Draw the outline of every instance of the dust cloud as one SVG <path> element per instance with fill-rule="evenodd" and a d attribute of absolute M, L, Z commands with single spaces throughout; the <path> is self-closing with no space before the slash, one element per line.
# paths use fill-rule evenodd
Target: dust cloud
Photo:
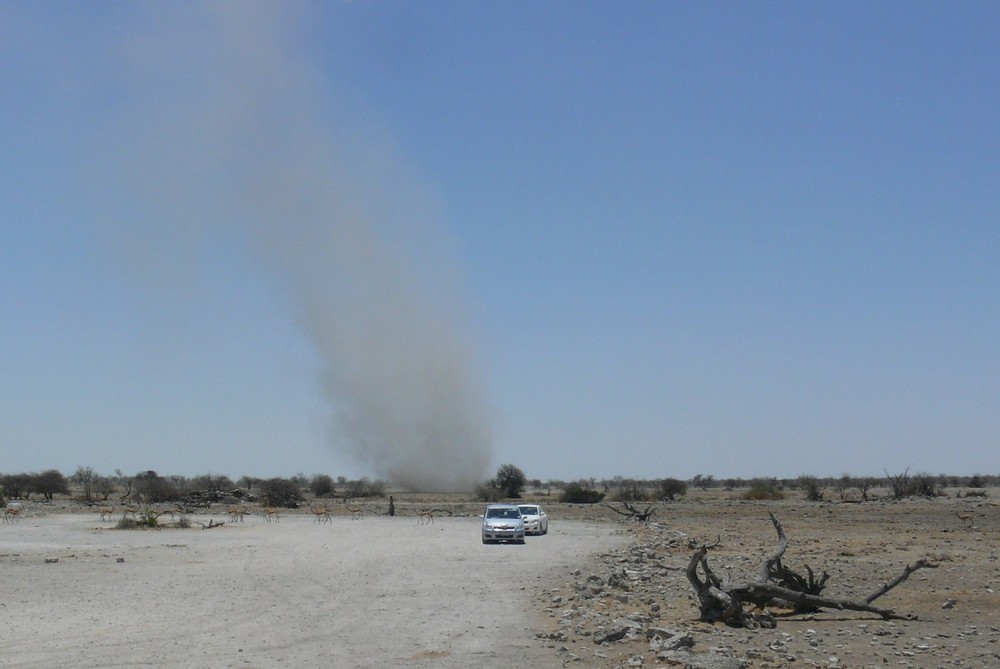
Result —
<path fill-rule="evenodd" d="M 333 90 L 320 68 L 322 55 L 306 53 L 299 39 L 310 18 L 297 6 L 267 3 L 190 4 L 183 10 L 153 3 L 142 6 L 144 30 L 126 37 L 104 80 L 109 100 L 100 146 L 112 167 L 100 173 L 109 229 L 135 266 L 177 278 L 185 274 L 174 267 L 210 257 L 206 249 L 224 246 L 276 285 L 323 363 L 322 384 L 336 418 L 331 443 L 377 476 L 408 489 L 427 491 L 467 490 L 483 478 L 492 458 L 487 403 L 475 370 L 472 343 L 463 328 L 458 265 L 435 196 L 377 123 L 357 112 L 358 102 Z"/>

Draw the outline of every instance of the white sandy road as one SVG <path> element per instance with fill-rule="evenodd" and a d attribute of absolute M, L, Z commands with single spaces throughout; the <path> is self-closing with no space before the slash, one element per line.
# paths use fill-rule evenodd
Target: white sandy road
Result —
<path fill-rule="evenodd" d="M 114 530 L 89 513 L 33 517 L 0 529 L 0 667 L 322 667 L 327 668 L 444 667 L 558 667 L 555 656 L 532 638 L 531 596 L 557 573 L 623 541 L 612 526 L 572 521 L 554 522 L 547 537 L 529 537 L 526 545 L 481 545 L 478 518 L 438 518 L 433 525 L 418 525 L 413 517 L 334 518 L 330 524 L 317 524 L 310 516 L 286 515 L 276 524 L 256 518 L 214 529 Z"/>

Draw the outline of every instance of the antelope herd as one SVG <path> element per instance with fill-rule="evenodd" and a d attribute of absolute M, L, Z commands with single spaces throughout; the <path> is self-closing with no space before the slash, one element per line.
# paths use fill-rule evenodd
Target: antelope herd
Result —
<path fill-rule="evenodd" d="M 178 505 L 143 505 L 130 503 L 94 507 L 93 512 L 98 514 L 101 522 L 113 522 L 117 520 L 148 518 L 156 520 L 162 517 L 168 517 L 175 523 L 190 511 Z M 230 524 L 243 523 L 245 518 L 252 511 L 247 504 L 226 506 L 226 513 Z M 310 506 L 308 511 L 314 518 L 314 523 L 322 524 L 331 523 L 333 514 L 330 506 Z M 5 523 L 18 523 L 24 506 L 19 502 L 10 502 L 3 510 L 3 521 Z M 258 511 L 262 519 L 270 524 L 280 522 L 281 513 L 278 507 L 270 506 L 261 506 Z M 432 524 L 437 509 L 414 512 L 419 524 Z M 362 520 L 365 516 L 365 507 L 349 504 L 344 508 L 353 520 Z"/>
<path fill-rule="evenodd" d="M 95 509 L 102 521 L 113 521 L 121 515 L 121 519 L 136 518 L 141 515 L 147 518 L 157 519 L 162 516 L 168 516 L 175 523 L 189 511 L 177 505 L 141 507 L 137 504 L 123 504 L 119 506 L 102 506 Z M 19 523 L 24 508 L 22 502 L 8 502 L 3 511 L 3 524 Z M 231 524 L 243 523 L 245 518 L 251 511 L 247 504 L 227 506 L 226 513 Z M 314 523 L 323 524 L 332 523 L 332 514 L 330 508 L 325 506 L 310 506 L 308 511 L 314 518 Z M 965 529 L 975 529 L 975 513 L 970 509 L 953 511 Z M 414 510 L 418 525 L 434 524 L 434 517 L 442 509 Z M 260 509 L 260 515 L 265 522 L 276 523 L 280 521 L 280 513 L 277 507 L 263 505 Z M 363 506 L 347 504 L 346 510 L 351 516 L 352 520 L 363 520 L 365 513 Z M 217 527 L 222 523 L 211 525 Z"/>

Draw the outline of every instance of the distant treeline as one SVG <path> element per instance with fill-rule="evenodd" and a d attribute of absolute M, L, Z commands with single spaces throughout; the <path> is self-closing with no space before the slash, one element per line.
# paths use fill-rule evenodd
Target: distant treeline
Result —
<path fill-rule="evenodd" d="M 113 475 L 101 475 L 89 467 L 80 467 L 69 477 L 54 469 L 38 473 L 0 474 L 0 499 L 30 499 L 33 494 L 50 501 L 56 495 L 75 495 L 85 502 L 106 502 L 110 500 L 151 504 L 170 502 L 181 502 L 193 498 L 219 501 L 229 498 L 240 499 L 258 499 L 265 504 L 275 506 L 296 506 L 309 493 L 315 498 L 333 498 L 339 496 L 347 498 L 384 496 L 386 486 L 383 481 L 365 478 L 350 480 L 343 476 L 335 478 L 325 474 L 306 475 L 302 474 L 287 478 L 277 477 L 266 479 L 244 476 L 235 481 L 225 475 L 207 474 L 191 477 L 173 475 L 165 476 L 149 470 L 130 476 L 118 471 Z"/>
<path fill-rule="evenodd" d="M 485 487 L 499 489 L 502 496 L 519 497 L 522 486 L 528 494 L 549 496 L 555 491 L 561 501 L 579 503 L 626 501 L 671 501 L 687 494 L 688 489 L 741 491 L 744 497 L 761 499 L 784 497 L 786 493 L 798 492 L 809 500 L 838 499 L 845 501 L 866 501 L 878 490 L 881 496 L 900 497 L 943 495 L 946 488 L 975 491 L 1000 485 L 1000 475 L 977 474 L 970 476 L 910 474 L 908 469 L 894 474 L 886 471 L 884 476 L 859 476 L 819 477 L 805 474 L 794 478 L 716 478 L 712 475 L 699 474 L 687 480 L 674 478 L 638 479 L 619 476 L 610 479 L 546 480 L 524 478 L 521 469 L 505 464 Z M 55 468 L 37 473 L 0 474 L 0 499 L 30 499 L 33 494 L 50 501 L 56 495 L 73 495 L 86 502 L 126 501 L 152 504 L 168 502 L 182 502 L 195 496 L 199 499 L 254 499 L 273 506 L 295 506 L 309 495 L 315 498 L 356 498 L 385 496 L 388 484 L 382 480 L 356 479 L 319 474 L 264 479 L 245 475 L 234 481 L 226 475 L 208 474 L 190 477 L 159 474 L 151 469 L 129 476 L 118 470 L 112 475 L 102 475 L 90 467 L 80 467 L 68 477 Z M 484 486 L 480 485 L 469 493 L 482 498 Z M 516 486 L 503 485 L 507 479 L 515 480 Z M 506 468 L 518 476 L 507 476 Z"/>

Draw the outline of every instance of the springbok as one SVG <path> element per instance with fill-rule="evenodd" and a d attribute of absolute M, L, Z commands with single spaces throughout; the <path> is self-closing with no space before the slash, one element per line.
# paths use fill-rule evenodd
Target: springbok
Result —
<path fill-rule="evenodd" d="M 20 503 L 13 503 L 5 507 L 3 517 L 4 523 L 12 523 L 19 522 L 19 515 L 23 509 Z"/>
<path fill-rule="evenodd" d="M 963 523 L 967 528 L 972 528 L 974 524 L 974 514 L 970 512 L 964 513 L 956 511 L 956 515 Z"/>

